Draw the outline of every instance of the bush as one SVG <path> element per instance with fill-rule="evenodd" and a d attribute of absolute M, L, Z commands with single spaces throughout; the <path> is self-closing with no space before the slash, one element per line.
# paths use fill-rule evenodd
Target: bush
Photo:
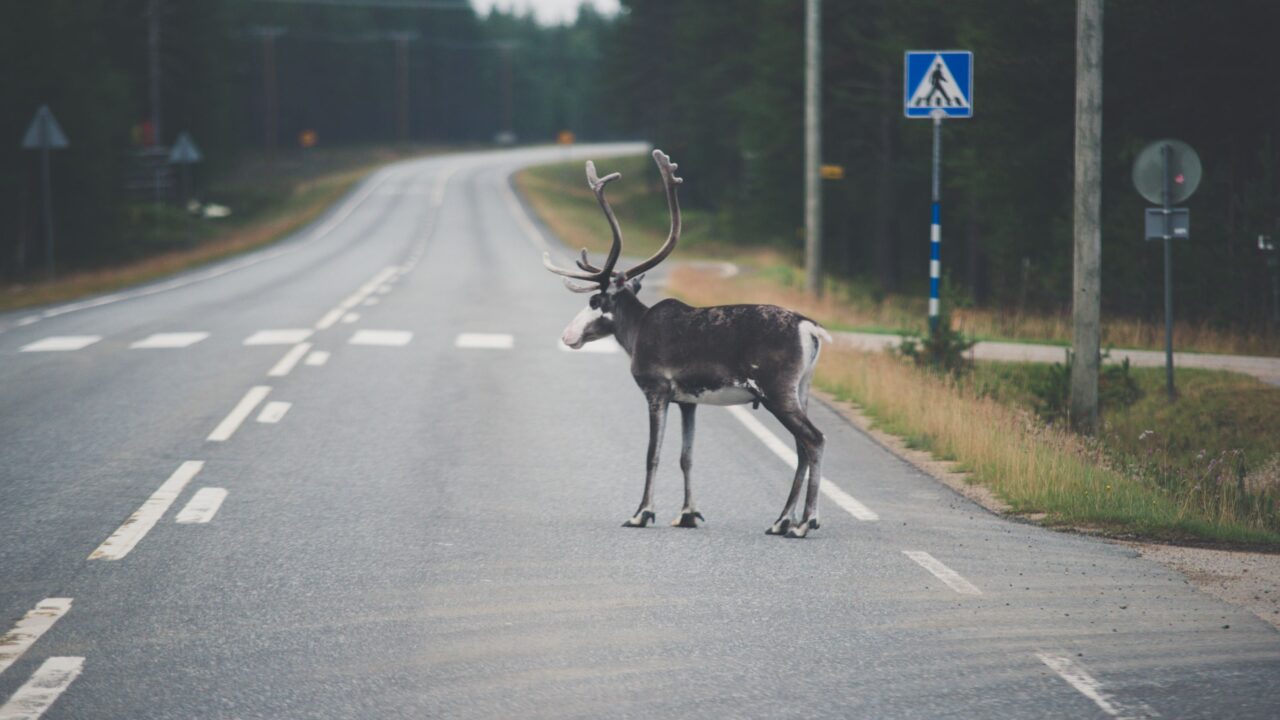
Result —
<path fill-rule="evenodd" d="M 971 368 L 971 360 L 965 355 L 976 343 L 976 339 L 966 335 L 962 332 L 951 327 L 949 314 L 943 313 L 939 318 L 937 331 L 924 336 L 915 333 L 904 334 L 897 350 L 897 354 L 914 362 L 917 366 L 958 376 Z"/>
<path fill-rule="evenodd" d="M 1068 415 L 1073 357 L 1073 353 L 1067 349 L 1065 363 L 1054 363 L 1045 374 L 1034 377 L 1029 390 L 1035 398 L 1035 411 L 1045 420 L 1051 422 L 1066 419 Z M 1109 408 L 1125 408 L 1131 406 L 1142 396 L 1142 392 L 1131 372 L 1129 360 L 1125 358 L 1121 364 L 1111 365 L 1103 364 L 1100 368 L 1098 382 L 1098 404 L 1100 413 Z M 1104 361 L 1109 357 L 1109 350 L 1101 354 Z"/>

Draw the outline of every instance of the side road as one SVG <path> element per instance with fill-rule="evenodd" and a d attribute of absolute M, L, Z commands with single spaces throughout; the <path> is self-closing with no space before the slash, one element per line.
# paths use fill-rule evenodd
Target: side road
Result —
<path fill-rule="evenodd" d="M 1174 363 L 1176 367 L 1196 368 L 1233 371 L 1252 376 L 1273 385 L 1280 385 L 1280 358 L 1268 357 L 1174 352 Z M 1015 362 L 1063 362 L 1065 348 L 1061 346 L 985 341 L 977 343 L 971 351 L 973 359 Z M 882 351 L 898 345 L 901 338 L 896 335 L 850 332 L 837 332 L 832 334 L 839 345 L 870 351 Z M 1127 359 L 1134 366 L 1162 366 L 1165 361 L 1164 353 L 1157 351 L 1112 349 L 1106 362 L 1119 363 Z"/>

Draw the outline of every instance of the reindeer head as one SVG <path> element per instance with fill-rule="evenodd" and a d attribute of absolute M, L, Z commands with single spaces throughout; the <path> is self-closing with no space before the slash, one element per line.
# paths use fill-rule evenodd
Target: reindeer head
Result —
<path fill-rule="evenodd" d="M 614 314 L 619 293 L 634 294 L 639 291 L 643 273 L 659 264 L 674 250 L 679 238 L 681 223 L 676 187 L 683 180 L 674 174 L 677 167 L 662 151 L 655 149 L 652 155 L 662 175 L 671 217 L 671 226 L 668 238 L 664 244 L 652 257 L 625 271 L 615 272 L 614 268 L 621 254 L 622 238 L 619 224 L 604 194 L 606 184 L 621 177 L 619 172 L 599 179 L 593 161 L 586 162 L 586 173 L 589 186 L 595 195 L 611 227 L 613 242 L 603 267 L 597 267 L 589 261 L 585 248 L 576 263 L 578 270 L 563 269 L 552 264 L 549 253 L 544 253 L 543 264 L 551 272 L 564 276 L 564 283 L 571 291 L 579 293 L 592 293 L 588 306 L 579 312 L 562 334 L 562 341 L 571 348 L 578 349 L 588 342 L 608 336 L 614 332 Z M 571 282 L 571 278 L 585 283 Z"/>

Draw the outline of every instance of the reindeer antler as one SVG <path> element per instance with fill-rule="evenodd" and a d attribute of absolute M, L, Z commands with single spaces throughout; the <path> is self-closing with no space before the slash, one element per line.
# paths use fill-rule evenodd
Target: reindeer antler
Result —
<path fill-rule="evenodd" d="M 681 230 L 681 217 L 676 187 L 684 181 L 674 174 L 679 165 L 671 162 L 669 157 L 659 149 L 655 149 L 652 154 L 662 176 L 666 192 L 671 220 L 671 224 L 668 238 L 662 247 L 650 258 L 620 274 L 622 279 L 632 278 L 648 271 L 663 261 L 674 249 L 678 241 Z"/>
<path fill-rule="evenodd" d="M 577 264 L 581 272 L 557 267 L 551 261 L 549 253 L 544 252 L 543 263 L 548 270 L 566 277 L 595 283 L 601 288 L 607 287 L 613 274 L 613 269 L 620 255 L 622 246 L 622 237 L 619 224 L 605 196 L 604 188 L 608 183 L 621 178 L 621 173 L 614 172 L 602 178 L 598 177 L 594 163 L 587 160 L 586 169 L 588 184 L 595 195 L 610 224 L 613 237 L 613 241 L 604 266 L 599 269 L 589 262 L 585 247 Z M 598 290 L 592 287 L 579 285 L 565 281 L 566 287 L 575 292 L 590 292 Z"/>

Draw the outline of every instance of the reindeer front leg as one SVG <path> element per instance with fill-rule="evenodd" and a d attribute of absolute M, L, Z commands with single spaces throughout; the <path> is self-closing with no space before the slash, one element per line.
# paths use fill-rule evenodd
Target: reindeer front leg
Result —
<path fill-rule="evenodd" d="M 696 528 L 698 520 L 705 520 L 701 513 L 697 511 L 692 499 L 691 484 L 692 451 L 695 429 L 695 414 L 697 406 L 693 403 L 678 403 L 681 410 L 682 420 L 682 450 L 680 460 L 680 465 L 684 480 L 684 503 L 681 514 L 670 524 L 674 527 Z"/>
<path fill-rule="evenodd" d="M 655 519 L 653 508 L 653 488 L 658 465 L 669 401 L 668 396 L 652 394 L 648 398 L 650 435 L 647 455 L 645 487 L 641 503 L 634 516 L 624 523 L 622 527 L 646 527 L 649 522 Z"/>

